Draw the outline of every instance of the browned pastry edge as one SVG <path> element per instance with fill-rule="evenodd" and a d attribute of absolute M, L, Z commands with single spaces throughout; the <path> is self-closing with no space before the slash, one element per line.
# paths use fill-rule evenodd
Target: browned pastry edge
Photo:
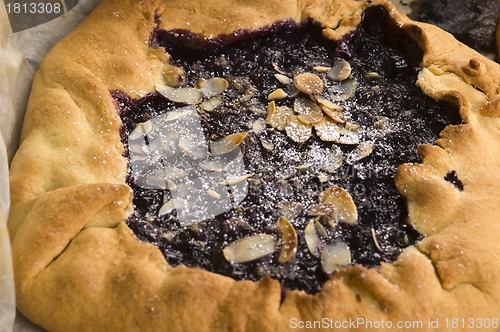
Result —
<path fill-rule="evenodd" d="M 386 1 L 323 0 L 265 0 L 245 1 L 197 0 L 147 1 L 105 0 L 80 27 L 71 33 L 48 54 L 35 77 L 22 133 L 21 145 L 11 166 L 11 211 L 9 219 L 19 310 L 32 320 L 50 331 L 102 330 L 239 331 L 289 331 L 291 320 L 308 321 L 330 318 L 337 320 L 361 317 L 375 321 L 422 320 L 457 317 L 496 318 L 500 317 L 500 258 L 499 224 L 500 185 L 500 67 L 452 38 L 449 34 L 433 26 L 414 22 L 401 15 Z M 413 36 L 425 53 L 417 84 L 427 95 L 457 103 L 465 124 L 446 127 L 436 145 L 425 145 L 420 148 L 423 163 L 400 165 L 396 179 L 397 187 L 408 200 L 411 223 L 426 236 L 417 246 L 407 248 L 393 264 L 383 264 L 378 268 L 348 267 L 333 275 L 318 294 L 310 295 L 300 291 L 289 291 L 280 305 L 280 283 L 267 277 L 258 282 L 240 281 L 194 268 L 170 267 L 156 247 L 138 241 L 124 222 L 130 212 L 131 192 L 125 181 L 127 166 L 119 133 L 121 123 L 109 90 L 121 90 L 133 97 L 140 97 L 151 91 L 157 83 L 176 84 L 180 69 L 168 64 L 169 55 L 161 48 L 149 48 L 148 41 L 158 13 L 164 29 L 185 28 L 208 37 L 231 33 L 239 29 L 258 29 L 288 18 L 299 22 L 311 18 L 323 25 L 325 37 L 335 39 L 354 29 L 359 22 L 363 8 L 379 4 L 384 5 L 399 26 Z M 461 193 L 443 178 L 453 169 L 465 185 Z"/>

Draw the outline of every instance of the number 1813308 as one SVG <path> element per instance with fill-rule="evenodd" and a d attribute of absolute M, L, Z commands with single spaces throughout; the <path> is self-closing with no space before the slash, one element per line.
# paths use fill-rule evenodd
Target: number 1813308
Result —
<path fill-rule="evenodd" d="M 63 9 L 61 3 L 57 2 L 58 3 L 31 2 L 24 2 L 22 3 L 16 2 L 14 3 L 7 3 L 5 4 L 8 14 L 53 14 L 53 13 L 57 14 L 62 13 Z"/>
<path fill-rule="evenodd" d="M 491 328 L 495 329 L 499 327 L 499 318 L 446 318 L 444 321 L 446 328 L 456 329 L 460 328 L 461 329 L 480 329 L 487 328 L 485 329 Z"/>

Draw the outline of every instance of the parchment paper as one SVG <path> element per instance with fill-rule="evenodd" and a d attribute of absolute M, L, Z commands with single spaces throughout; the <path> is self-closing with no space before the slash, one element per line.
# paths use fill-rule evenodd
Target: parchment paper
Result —
<path fill-rule="evenodd" d="M 79 2 L 73 8 L 63 15 L 51 21 L 29 29 L 13 33 L 5 7 L 4 0 L 0 0 L 0 134 L 0 278 L 0 331 L 30 332 L 43 331 L 31 323 L 19 313 L 16 318 L 10 249 L 6 224 L 9 204 L 8 175 L 8 166 L 17 148 L 19 136 L 32 78 L 35 72 L 44 56 L 57 41 L 71 31 L 102 0 L 71 0 Z M 400 10 L 405 13 L 409 12 L 408 1 L 393 0 Z"/>
<path fill-rule="evenodd" d="M 42 331 L 19 315 L 13 323 L 16 315 L 10 246 L 6 225 L 9 203 L 8 166 L 17 148 L 22 122 L 33 75 L 45 55 L 56 42 L 72 30 L 101 0 L 80 0 L 75 7 L 63 15 L 51 21 L 29 29 L 13 33 L 6 10 L 4 0 L 0 0 L 0 161 L 0 331 Z"/>

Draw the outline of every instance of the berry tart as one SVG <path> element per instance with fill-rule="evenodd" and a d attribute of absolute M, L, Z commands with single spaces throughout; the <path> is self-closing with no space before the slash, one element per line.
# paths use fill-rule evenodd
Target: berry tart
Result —
<path fill-rule="evenodd" d="M 500 305 L 500 66 L 464 45 L 436 26 L 412 21 L 384 0 L 252 1 L 104 0 L 80 26 L 51 50 L 35 75 L 22 132 L 20 147 L 11 165 L 11 208 L 9 220 L 19 310 L 31 320 L 50 331 L 144 330 L 195 331 L 280 331 L 308 329 L 403 329 L 402 322 L 415 322 L 416 329 L 499 329 Z"/>

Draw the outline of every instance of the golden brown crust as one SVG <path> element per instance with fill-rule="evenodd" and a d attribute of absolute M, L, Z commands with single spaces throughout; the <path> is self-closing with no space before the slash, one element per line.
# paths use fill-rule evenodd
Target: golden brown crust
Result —
<path fill-rule="evenodd" d="M 385 1 L 321 0 L 209 1 L 182 0 L 148 1 L 107 0 L 95 10 L 83 24 L 55 47 L 43 62 L 34 80 L 20 145 L 11 167 L 12 207 L 9 221 L 15 268 L 18 307 L 29 318 L 51 331 L 88 330 L 123 330 L 222 331 L 289 331 L 292 322 L 332 318 L 340 321 L 359 316 L 372 320 L 420 320 L 425 323 L 430 319 L 459 317 L 494 318 L 500 315 L 500 265 L 492 254 L 500 251 L 498 208 L 500 204 L 500 143 L 500 67 L 459 43 L 448 34 L 432 26 L 413 22 L 398 13 Z M 423 67 L 417 83 L 425 93 L 435 98 L 453 101 L 459 106 L 465 124 L 446 127 L 437 143 L 420 147 L 423 163 L 401 165 L 396 178 L 397 188 L 408 199 L 410 222 L 427 237 L 415 247 L 407 248 L 393 264 L 382 264 L 379 268 L 349 267 L 334 275 L 316 296 L 290 290 L 282 304 L 280 283 L 267 277 L 257 282 L 235 280 L 201 270 L 168 266 L 158 248 L 138 241 L 124 223 L 129 211 L 131 193 L 125 183 L 126 165 L 119 133 L 121 123 L 109 90 L 121 90 L 133 97 L 143 96 L 158 83 L 175 84 L 182 73 L 168 62 L 169 56 L 160 48 L 149 48 L 148 41 L 158 13 L 164 29 L 186 29 L 209 36 L 227 34 L 239 29 L 258 29 L 284 19 L 302 21 L 311 18 L 323 25 L 325 38 L 337 38 L 357 27 L 363 9 L 378 4 L 384 5 L 398 24 L 412 35 L 424 51 Z M 461 193 L 443 179 L 453 169 L 465 184 Z"/>

